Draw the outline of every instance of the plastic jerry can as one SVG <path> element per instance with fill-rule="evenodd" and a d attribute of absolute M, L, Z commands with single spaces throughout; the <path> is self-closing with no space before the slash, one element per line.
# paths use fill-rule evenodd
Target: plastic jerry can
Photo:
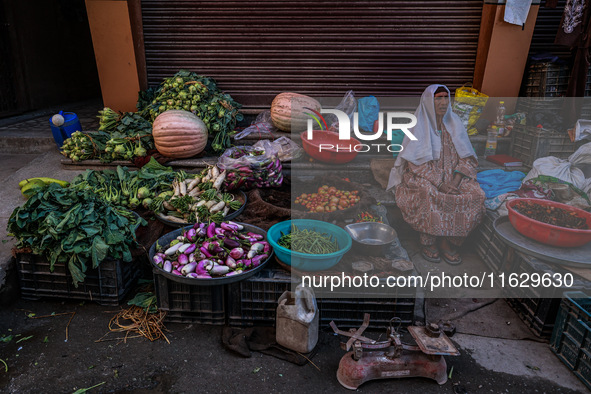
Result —
<path fill-rule="evenodd" d="M 308 353 L 312 351 L 316 345 L 318 340 L 319 315 L 315 296 L 312 289 L 304 287 L 301 284 L 296 287 L 295 293 L 288 291 L 284 292 L 278 300 L 278 305 L 276 313 L 276 342 L 280 345 L 291 350 L 302 353 Z"/>

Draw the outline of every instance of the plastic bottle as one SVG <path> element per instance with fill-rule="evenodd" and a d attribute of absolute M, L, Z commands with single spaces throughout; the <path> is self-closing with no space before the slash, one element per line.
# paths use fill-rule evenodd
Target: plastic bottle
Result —
<path fill-rule="evenodd" d="M 497 141 L 498 135 L 499 135 L 497 126 L 492 126 L 487 129 L 487 141 L 486 143 L 484 156 L 486 157 L 497 154 L 496 153 L 497 145 Z"/>
<path fill-rule="evenodd" d="M 498 106 L 497 109 L 495 125 L 497 127 L 498 135 L 502 137 L 505 133 L 505 115 L 506 109 L 504 105 L 504 101 L 500 101 Z"/>

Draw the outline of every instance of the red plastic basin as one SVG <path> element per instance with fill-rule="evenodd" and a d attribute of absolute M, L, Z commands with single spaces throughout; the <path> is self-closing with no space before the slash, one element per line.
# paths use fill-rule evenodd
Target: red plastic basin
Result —
<path fill-rule="evenodd" d="M 581 209 L 568 205 L 552 201 L 532 198 L 519 198 L 511 200 L 506 204 L 508 211 L 508 217 L 511 223 L 518 232 L 527 237 L 548 245 L 562 247 L 576 247 L 581 246 L 591 241 L 591 214 Z M 526 202 L 532 202 L 543 206 L 560 208 L 570 212 L 576 212 L 577 216 L 585 219 L 587 225 L 590 229 L 571 229 L 548 224 L 532 219 L 516 211 L 513 206 L 521 201 Z"/>
<path fill-rule="evenodd" d="M 356 145 L 360 145 L 362 143 L 354 138 L 347 140 L 339 140 L 339 133 L 323 130 L 313 130 L 313 139 L 307 139 L 307 131 L 301 133 L 302 144 L 305 152 L 310 156 L 315 159 L 322 162 L 334 164 L 343 164 L 351 161 L 359 154 L 354 149 Z"/>

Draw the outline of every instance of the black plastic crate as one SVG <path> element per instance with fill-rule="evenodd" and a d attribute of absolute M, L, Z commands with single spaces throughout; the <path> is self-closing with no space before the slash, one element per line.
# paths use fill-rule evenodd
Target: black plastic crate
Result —
<path fill-rule="evenodd" d="M 474 243 L 477 254 L 494 273 L 500 272 L 508 246 L 496 232 L 493 225 L 494 221 L 500 215 L 496 212 L 487 210 L 480 225 L 476 229 Z"/>
<path fill-rule="evenodd" d="M 50 263 L 42 256 L 31 254 L 19 254 L 16 260 L 19 283 L 22 298 L 33 300 L 44 298 L 87 300 L 93 301 L 103 305 L 118 305 L 130 290 L 141 273 L 137 260 L 127 263 L 114 260 L 105 260 L 95 269 L 87 269 L 85 281 L 74 286 L 71 274 L 64 263 L 55 263 L 53 272 L 50 271 Z"/>
<path fill-rule="evenodd" d="M 519 158 L 524 165 L 531 168 L 535 160 L 542 157 L 553 156 L 562 159 L 566 159 L 575 152 L 580 145 L 571 141 L 567 133 L 544 129 L 531 126 L 516 125 L 513 129 L 511 135 L 511 156 Z"/>
<path fill-rule="evenodd" d="M 228 323 L 233 326 L 274 325 L 276 316 L 277 301 L 283 292 L 292 290 L 291 274 L 281 269 L 266 269 L 251 278 L 228 286 Z M 370 328 L 382 328 L 388 325 L 392 318 L 399 317 L 404 325 L 409 325 L 413 322 L 415 301 L 414 294 L 407 289 L 400 297 L 392 298 L 377 297 L 382 293 L 376 293 L 376 298 L 353 298 L 349 295 L 344 293 L 339 298 L 318 298 L 317 303 L 320 314 L 320 324 L 322 328 L 328 327 L 330 322 L 334 321 L 341 328 L 358 328 L 363 322 L 364 313 L 371 313 Z M 363 296 L 372 295 L 367 293 Z"/>
<path fill-rule="evenodd" d="M 563 64 L 547 62 L 531 63 L 527 68 L 522 87 L 522 95 L 529 97 L 558 97 L 565 95 L 568 85 L 570 76 L 570 72 L 567 64 Z"/>
<path fill-rule="evenodd" d="M 554 328 L 562 294 L 565 289 L 555 288 L 550 291 L 546 288 L 542 294 L 539 287 L 529 286 L 531 287 L 507 287 L 507 292 L 509 296 L 506 300 L 532 332 L 541 338 L 549 338 Z M 519 274 L 524 273 L 530 274 L 535 273 L 543 274 L 547 273 L 551 275 L 557 273 L 564 275 L 567 271 L 554 265 L 550 265 L 536 258 L 511 249 L 507 256 L 507 261 L 504 270 L 505 274 L 515 273 Z M 571 273 L 574 279 L 573 284 L 569 289 L 574 290 L 591 290 L 591 283 Z"/>
<path fill-rule="evenodd" d="M 228 285 L 228 324 L 234 326 L 274 325 L 276 316 L 277 301 L 284 292 L 292 290 L 291 281 L 291 274 L 285 270 L 272 268 L 266 268 L 249 279 L 248 279 Z"/>
<path fill-rule="evenodd" d="M 180 283 L 168 278 L 154 270 L 154 284 L 158 308 L 167 312 L 165 319 L 166 322 L 179 323 L 195 323 L 213 325 L 224 325 L 226 321 L 225 294 L 225 285 L 205 286 L 191 285 Z"/>
<path fill-rule="evenodd" d="M 406 326 L 413 324 L 414 316 L 415 298 L 406 296 L 409 298 L 329 298 L 321 299 L 319 304 L 320 316 L 320 322 L 323 327 L 328 327 L 331 321 L 334 321 L 340 329 L 351 328 L 359 328 L 363 322 L 365 312 L 370 314 L 370 323 L 369 327 L 373 329 L 381 329 L 389 326 L 391 320 L 396 317 L 401 319 L 401 325 Z"/>
<path fill-rule="evenodd" d="M 577 291 L 575 292 L 566 292 L 561 302 L 551 339 L 550 344 L 551 349 L 564 364 L 591 390 L 591 298 L 585 293 Z"/>

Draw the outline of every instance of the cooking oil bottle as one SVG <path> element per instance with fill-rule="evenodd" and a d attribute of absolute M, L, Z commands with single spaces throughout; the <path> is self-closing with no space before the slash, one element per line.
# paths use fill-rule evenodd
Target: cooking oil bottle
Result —
<path fill-rule="evenodd" d="M 487 130 L 487 139 L 486 143 L 484 156 L 486 157 L 491 156 L 496 154 L 498 134 L 498 130 L 497 126 L 492 125 L 494 126 L 490 126 Z"/>

